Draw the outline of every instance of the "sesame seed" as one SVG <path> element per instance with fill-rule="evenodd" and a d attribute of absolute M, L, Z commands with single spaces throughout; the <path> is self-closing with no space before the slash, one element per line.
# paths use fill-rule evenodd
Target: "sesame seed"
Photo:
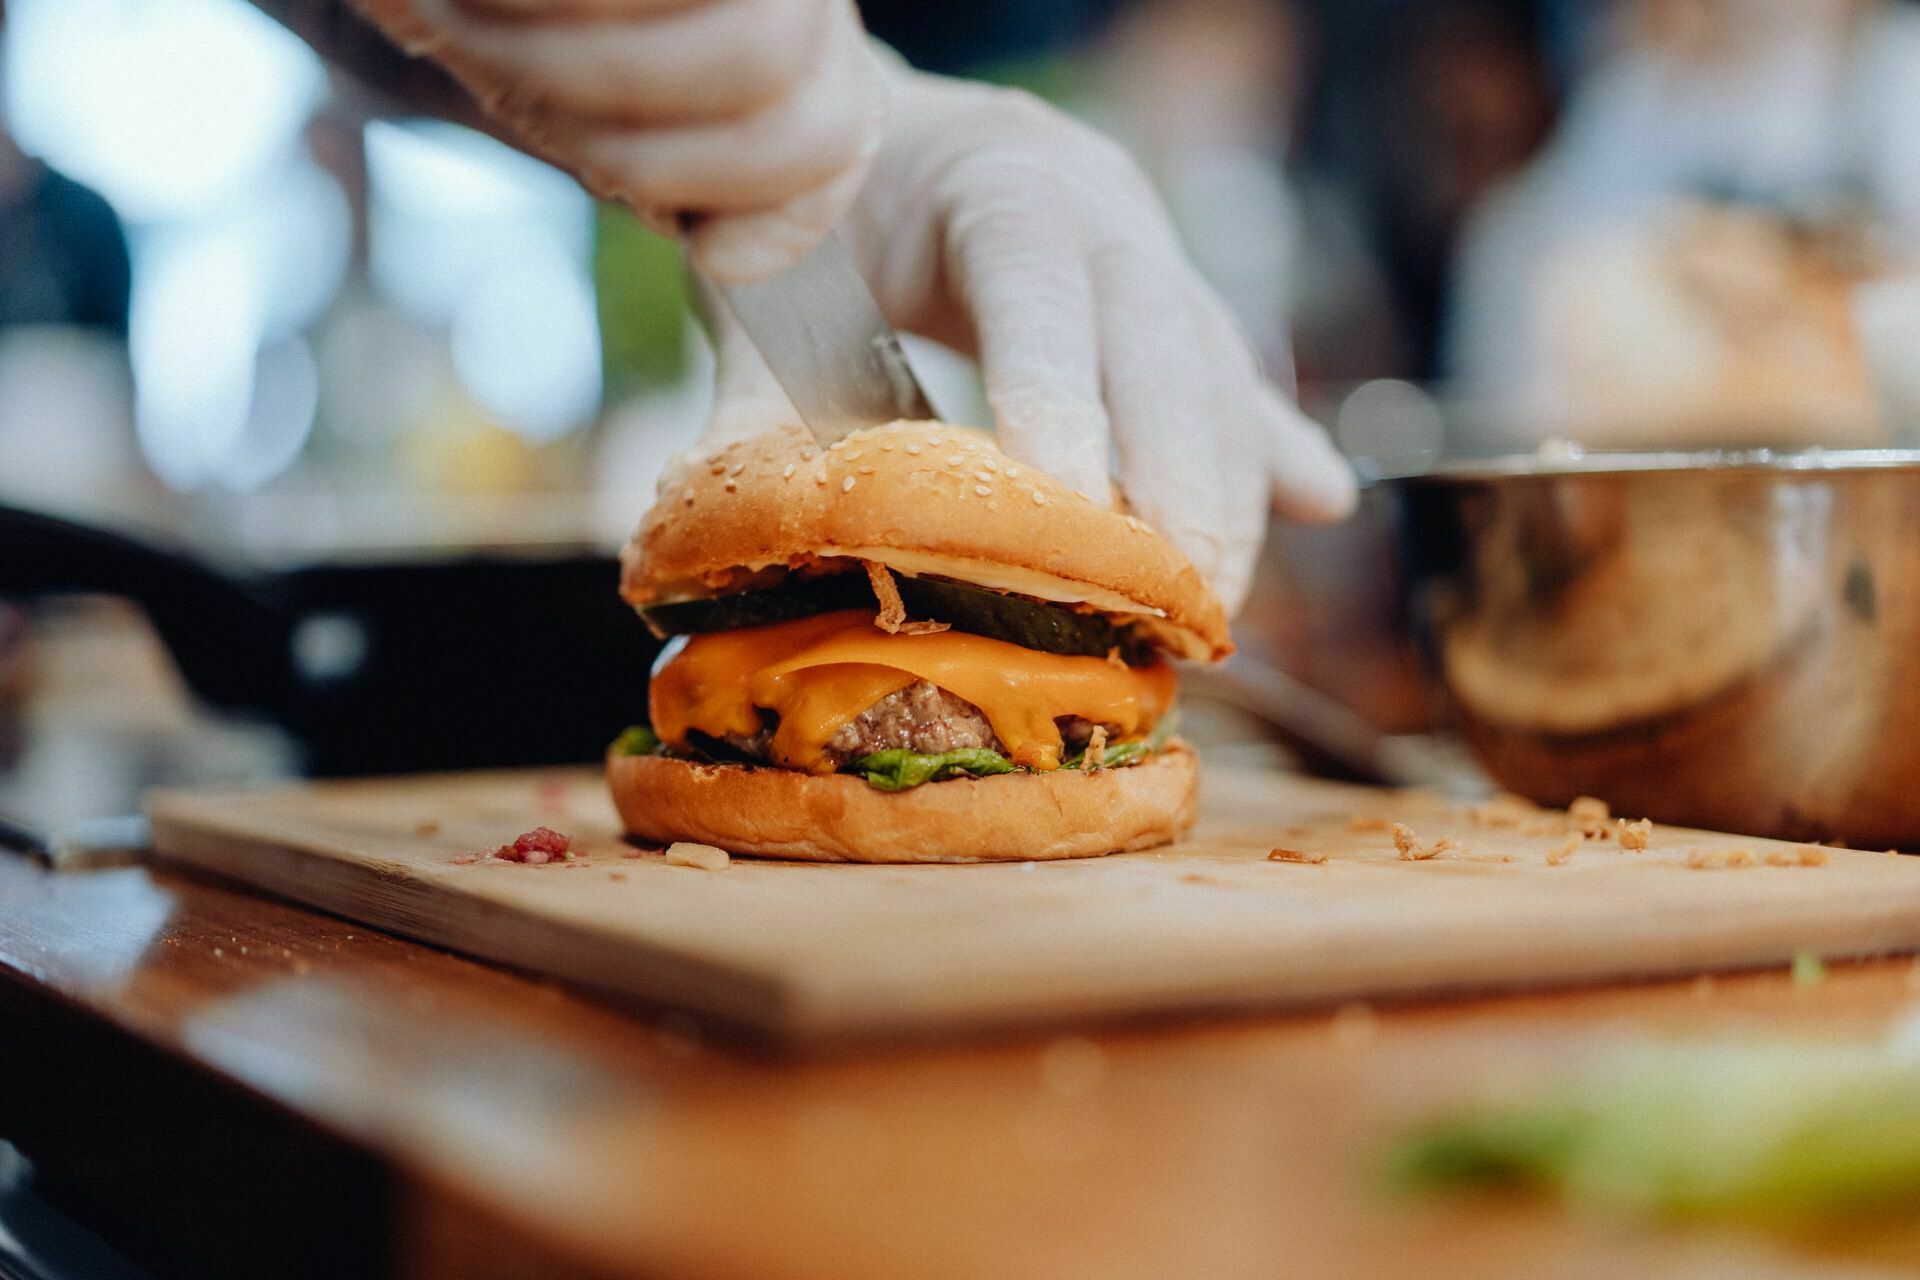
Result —
<path fill-rule="evenodd" d="M 942 442 L 942 438 L 936 435 L 927 437 L 927 444 L 933 447 L 939 447 Z"/>
<path fill-rule="evenodd" d="M 844 480 L 841 487 L 843 492 L 849 491 L 856 485 L 856 477 L 852 476 L 848 476 Z"/>
<path fill-rule="evenodd" d="M 992 492 L 991 488 L 983 484 L 974 486 L 974 492 L 981 497 L 990 496 Z"/>
<path fill-rule="evenodd" d="M 725 491 L 730 493 L 737 491 L 737 484 L 734 479 L 728 477 L 723 486 Z"/>
<path fill-rule="evenodd" d="M 947 465 L 957 467 L 963 465 L 965 460 L 964 455 L 956 454 L 947 458 Z"/>
<path fill-rule="evenodd" d="M 894 447 L 895 441 L 890 438 L 882 441 L 880 445 L 883 452 L 891 452 Z"/>
<path fill-rule="evenodd" d="M 1048 500 L 1044 492 L 1037 489 L 1032 492 L 1031 496 L 1035 505 L 1045 505 Z"/>
<path fill-rule="evenodd" d="M 845 453 L 845 460 L 849 461 L 856 460 L 860 457 L 860 450 L 849 449 Z"/>
<path fill-rule="evenodd" d="M 998 505 L 997 501 L 990 501 L 986 504 L 989 510 L 998 510 Z"/>
<path fill-rule="evenodd" d="M 859 473 L 865 475 L 873 474 L 875 469 L 871 464 L 863 464 L 858 469 Z"/>
<path fill-rule="evenodd" d="M 846 445 L 846 440 L 844 437 L 830 443 L 828 447 L 830 451 L 838 451 L 844 449 Z"/>
<path fill-rule="evenodd" d="M 717 476 L 722 474 L 725 469 L 725 463 L 720 460 L 715 460 L 710 463 L 709 469 L 711 474 Z"/>
<path fill-rule="evenodd" d="M 817 485 L 824 486 L 827 484 L 827 476 L 824 471 L 814 473 L 814 480 Z"/>
<path fill-rule="evenodd" d="M 801 450 L 801 461 L 812 461 L 817 455 L 816 450 L 809 448 Z"/>
<path fill-rule="evenodd" d="M 683 495 L 684 503 L 689 506 L 693 505 L 695 498 L 693 489 L 687 489 Z"/>
<path fill-rule="evenodd" d="M 910 456 L 919 456 L 923 451 L 922 446 L 916 443 L 908 445 L 906 451 Z"/>
<path fill-rule="evenodd" d="M 983 482 L 990 482 L 994 477 L 990 471 L 982 469 L 978 470 L 974 473 L 976 480 Z"/>
<path fill-rule="evenodd" d="M 1141 529 L 1141 523 L 1135 516 L 1129 515 L 1126 518 L 1126 524 L 1132 529 L 1137 531 Z"/>
<path fill-rule="evenodd" d="M 790 479 L 795 473 L 798 466 L 794 463 L 788 463 L 783 469 L 782 475 L 784 479 Z"/>
<path fill-rule="evenodd" d="M 1077 488 L 1072 491 L 1075 495 L 1084 501 L 1092 501 L 1091 496 L 1083 490 Z"/>
<path fill-rule="evenodd" d="M 739 476 L 745 469 L 745 463 L 741 462 L 733 465 L 728 471 L 728 475 L 735 477 Z"/>
<path fill-rule="evenodd" d="M 1016 466 L 1010 466 L 1007 470 L 1006 475 L 1010 478 L 1018 478 L 1020 474 L 1020 469 Z"/>
<path fill-rule="evenodd" d="M 987 470 L 991 471 L 996 470 L 998 466 L 998 461 L 991 455 L 989 455 L 982 460 L 982 464 Z"/>

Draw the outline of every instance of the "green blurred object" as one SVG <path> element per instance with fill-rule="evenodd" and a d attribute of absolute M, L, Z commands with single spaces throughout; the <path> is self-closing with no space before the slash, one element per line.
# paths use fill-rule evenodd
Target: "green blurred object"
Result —
<path fill-rule="evenodd" d="M 1388 1156 L 1391 1183 L 1421 1193 L 1473 1187 L 1552 1195 L 1574 1206 L 1647 1217 L 1732 1221 L 1790 1232 L 1842 1225 L 1912 1221 L 1920 1201 L 1920 1058 L 1910 1046 L 1787 1044 L 1661 1045 L 1610 1056 L 1534 1104 L 1476 1106 L 1410 1133 Z"/>
<path fill-rule="evenodd" d="M 687 328 L 691 318 L 691 292 L 681 249 L 675 241 L 648 229 L 624 206 L 603 202 L 596 208 L 593 271 L 602 339 L 605 385 L 612 400 L 676 383 L 685 374 Z"/>
<path fill-rule="evenodd" d="M 609 748 L 614 755 L 626 756 L 649 755 L 659 753 L 662 744 L 650 726 L 638 725 L 625 729 Z"/>
<path fill-rule="evenodd" d="M 1826 969 L 1820 957 L 1814 952 L 1802 950 L 1795 953 L 1791 966 L 1791 979 L 1796 987 L 1806 987 L 1818 985 L 1826 979 Z"/>
<path fill-rule="evenodd" d="M 1016 767 L 1000 753 L 984 748 L 962 748 L 936 754 L 916 753 L 901 747 L 869 754 L 850 763 L 851 771 L 864 776 L 869 785 L 884 791 L 902 791 L 929 782 L 964 776 L 981 777 L 1010 772 Z"/>

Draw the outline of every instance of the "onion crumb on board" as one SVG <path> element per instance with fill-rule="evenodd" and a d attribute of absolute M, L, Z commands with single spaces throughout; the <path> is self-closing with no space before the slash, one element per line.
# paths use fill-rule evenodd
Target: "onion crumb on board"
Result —
<path fill-rule="evenodd" d="M 1606 839 L 1611 833 L 1610 822 L 1612 813 L 1606 802 L 1590 796 L 1582 796 L 1574 800 L 1567 808 L 1567 816 L 1578 830 L 1589 839 Z"/>
<path fill-rule="evenodd" d="M 1279 847 L 1274 847 L 1267 856 L 1268 861 L 1308 864 L 1320 864 L 1328 861 L 1328 855 L 1322 852 L 1302 851 Z"/>
<path fill-rule="evenodd" d="M 714 846 L 693 842 L 674 842 L 665 849 L 665 861 L 670 865 L 684 866 L 709 871 L 718 871 L 727 867 L 732 859 L 727 852 Z"/>
<path fill-rule="evenodd" d="M 1765 860 L 1769 865 L 1814 867 L 1826 865 L 1829 859 L 1829 850 L 1821 845 L 1809 843 L 1800 843 L 1788 849 L 1769 850 Z"/>
<path fill-rule="evenodd" d="M 1692 869 L 1730 869 L 1757 866 L 1759 862 L 1752 850 L 1744 847 L 1722 849 L 1692 849 L 1686 854 L 1685 865 Z"/>
<path fill-rule="evenodd" d="M 1469 807 L 1465 812 L 1469 820 L 1477 825 L 1505 828 L 1518 828 L 1539 817 L 1545 812 L 1526 798 L 1510 792 L 1500 792 L 1487 802 Z"/>
<path fill-rule="evenodd" d="M 1549 850 L 1545 858 L 1547 865 L 1560 866 L 1568 864 L 1583 842 L 1584 836 L 1577 834 L 1566 837 L 1564 841 Z"/>
<path fill-rule="evenodd" d="M 1429 845 L 1422 845 L 1413 831 L 1402 823 L 1392 823 L 1391 828 L 1392 840 L 1401 861 L 1427 861 L 1460 849 L 1458 842 L 1449 837 L 1444 837 Z"/>

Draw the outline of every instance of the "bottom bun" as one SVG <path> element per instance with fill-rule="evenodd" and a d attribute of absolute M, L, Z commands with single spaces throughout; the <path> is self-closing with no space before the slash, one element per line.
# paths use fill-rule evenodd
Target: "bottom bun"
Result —
<path fill-rule="evenodd" d="M 1194 753 L 1176 743 L 1139 764 L 1089 772 L 1062 770 L 932 782 L 898 793 L 883 792 L 851 774 L 816 775 L 774 768 L 700 764 L 659 756 L 609 755 L 606 774 L 617 809 L 630 835 L 652 842 L 698 841 L 743 854 L 807 860 L 888 863 L 1019 861 L 1095 856 L 1167 843 L 1193 825 L 1198 774 Z"/>

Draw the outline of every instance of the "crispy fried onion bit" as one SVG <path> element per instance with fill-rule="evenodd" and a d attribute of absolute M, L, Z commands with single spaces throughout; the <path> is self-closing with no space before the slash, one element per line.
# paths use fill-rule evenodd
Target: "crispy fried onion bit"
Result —
<path fill-rule="evenodd" d="M 874 621 L 876 627 L 890 634 L 930 634 L 948 630 L 950 624 L 929 620 L 909 621 L 897 586 L 890 571 L 883 565 L 870 561 L 862 561 L 880 607 Z"/>

